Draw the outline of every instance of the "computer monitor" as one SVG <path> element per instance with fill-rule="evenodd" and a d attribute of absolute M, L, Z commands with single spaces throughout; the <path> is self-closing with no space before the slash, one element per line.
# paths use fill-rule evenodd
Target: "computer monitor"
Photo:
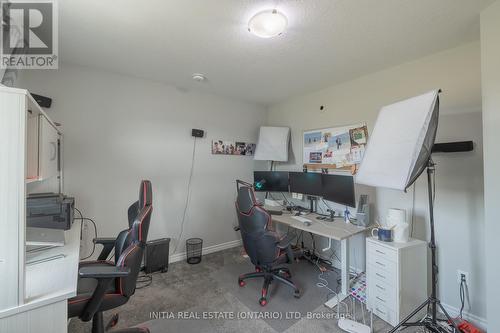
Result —
<path fill-rule="evenodd" d="M 254 188 L 256 191 L 275 192 L 288 192 L 289 190 L 288 172 L 284 171 L 254 171 Z"/>
<path fill-rule="evenodd" d="M 298 172 L 289 172 L 290 186 L 290 192 L 299 193 L 314 196 L 322 196 L 322 178 L 320 173 Z"/>
<path fill-rule="evenodd" d="M 331 201 L 340 204 L 352 207 L 356 207 L 355 198 L 354 182 L 353 177 L 349 175 L 322 174 L 322 185 L 323 191 L 322 195 L 325 200 Z"/>

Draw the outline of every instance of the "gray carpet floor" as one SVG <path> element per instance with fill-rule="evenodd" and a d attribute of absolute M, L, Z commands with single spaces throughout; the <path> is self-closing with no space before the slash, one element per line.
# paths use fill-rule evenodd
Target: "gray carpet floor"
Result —
<path fill-rule="evenodd" d="M 241 256 L 241 248 L 234 248 L 203 256 L 201 264 L 189 265 L 183 261 L 171 264 L 167 273 L 153 275 L 152 284 L 136 291 L 127 304 L 117 309 L 104 313 L 105 323 L 114 313 L 119 312 L 120 320 L 116 328 L 120 328 L 139 325 L 146 326 L 154 333 L 173 332 L 268 332 L 272 333 L 335 332 L 344 332 L 338 328 L 336 319 L 331 319 L 333 311 L 323 306 L 329 291 L 317 286 L 319 269 L 305 261 L 290 266 L 294 281 L 303 289 L 303 296 L 299 299 L 293 298 L 291 290 L 274 282 L 270 288 L 269 304 L 261 308 L 258 302 L 262 280 L 248 280 L 247 286 L 240 288 L 237 283 L 238 274 L 245 273 L 253 270 L 248 259 Z M 74 333 L 89 333 L 92 325 L 74 318 L 70 321 L 68 331 Z M 391 327 L 374 315 L 374 333 L 387 332 Z M 334 272 L 328 278 L 329 286 L 335 290 L 337 277 Z M 299 318 L 283 318 L 287 312 L 301 314 Z M 307 318 L 307 313 L 318 316 L 325 315 L 331 318 Z M 220 318 L 204 319 L 204 314 L 216 315 Z M 236 316 L 246 316 L 245 320 Z M 200 316 L 200 320 L 191 316 Z M 416 332 L 409 329 L 404 332 Z M 181 312 L 184 318 L 178 317 Z M 281 313 L 282 318 L 276 318 Z"/>

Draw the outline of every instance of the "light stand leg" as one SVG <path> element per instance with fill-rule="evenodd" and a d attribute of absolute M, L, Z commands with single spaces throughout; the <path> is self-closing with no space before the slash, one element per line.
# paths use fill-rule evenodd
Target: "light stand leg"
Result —
<path fill-rule="evenodd" d="M 430 236 L 429 248 L 431 249 L 431 274 L 432 278 L 431 285 L 431 294 L 427 300 L 418 307 L 388 333 L 394 333 L 402 327 L 424 327 L 432 332 L 444 332 L 438 324 L 437 314 L 438 306 L 452 325 L 456 333 L 460 332 L 454 321 L 452 319 L 441 304 L 439 299 L 437 297 L 438 270 L 436 252 L 435 231 L 433 206 L 434 202 L 433 176 L 435 169 L 435 165 L 433 161 L 429 159 L 427 167 L 428 193 L 429 200 Z M 426 318 L 418 322 L 409 322 L 410 319 L 420 312 L 425 306 L 429 306 L 429 310 Z"/>

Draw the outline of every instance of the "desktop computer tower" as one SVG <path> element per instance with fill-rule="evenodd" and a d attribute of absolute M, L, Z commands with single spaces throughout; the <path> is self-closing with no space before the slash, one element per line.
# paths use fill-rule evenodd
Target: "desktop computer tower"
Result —
<path fill-rule="evenodd" d="M 163 239 L 152 240 L 147 242 L 145 247 L 144 256 L 144 270 L 146 274 L 151 274 L 151 273 L 159 271 L 163 273 L 168 271 L 169 255 L 169 250 L 170 238 L 161 238 Z"/>

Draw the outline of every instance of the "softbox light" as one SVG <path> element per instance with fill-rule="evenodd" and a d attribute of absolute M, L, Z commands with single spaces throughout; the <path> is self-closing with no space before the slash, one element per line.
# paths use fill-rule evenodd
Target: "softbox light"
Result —
<path fill-rule="evenodd" d="M 407 190 L 427 167 L 427 182 L 429 209 L 430 236 L 429 247 L 431 251 L 431 293 L 428 298 L 408 315 L 388 333 L 397 333 L 401 327 L 424 327 L 426 331 L 437 332 L 446 332 L 441 326 L 438 317 L 438 309 L 445 315 L 446 319 L 454 328 L 454 332 L 459 332 L 458 327 L 443 306 L 437 295 L 438 272 L 434 216 L 435 163 L 430 159 L 437 131 L 439 111 L 439 90 L 434 90 L 425 94 L 402 101 L 383 107 L 379 114 L 356 179 L 357 183 L 371 186 Z M 422 309 L 427 309 L 427 315 L 422 319 L 413 322 L 409 321 L 418 315 Z"/>
<path fill-rule="evenodd" d="M 365 154 L 356 178 L 356 183 L 371 186 L 405 190 L 414 182 L 427 166 L 435 139 L 438 125 L 439 105 L 438 90 L 434 90 L 422 95 L 411 98 L 383 107 L 380 112 L 366 149 Z"/>
<path fill-rule="evenodd" d="M 286 127 L 276 127 L 262 126 L 260 129 L 259 138 L 257 143 L 256 150 L 254 157 L 255 160 L 261 160 L 285 162 L 288 161 L 288 150 L 290 135 L 290 128 Z"/>

